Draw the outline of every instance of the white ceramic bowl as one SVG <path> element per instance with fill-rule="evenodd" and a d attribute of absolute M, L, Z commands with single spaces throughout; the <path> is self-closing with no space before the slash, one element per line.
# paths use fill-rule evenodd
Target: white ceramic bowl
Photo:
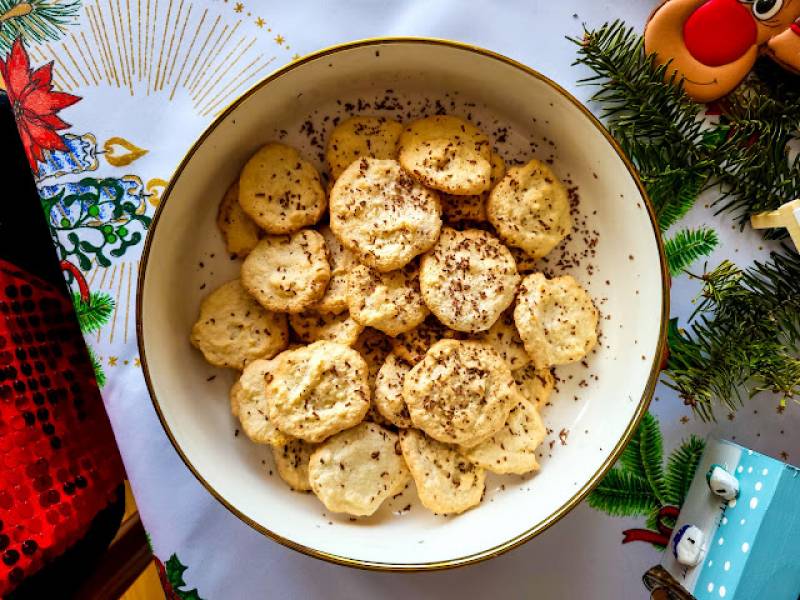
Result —
<path fill-rule="evenodd" d="M 630 165 L 602 126 L 568 92 L 529 68 L 485 50 L 443 41 L 412 39 L 381 39 L 354 43 L 323 51 L 284 67 L 243 95 L 208 128 L 182 161 L 164 195 L 149 233 L 139 273 L 138 338 L 143 368 L 154 405 L 175 448 L 205 487 L 238 517 L 266 535 L 310 555 L 353 566 L 403 570 L 443 568 L 478 561 L 504 552 L 540 533 L 576 506 L 612 465 L 646 409 L 656 382 L 668 315 L 667 274 L 652 209 Z M 542 448 L 541 472 L 531 476 L 489 476 L 483 504 L 457 517 L 434 516 L 418 503 L 413 486 L 370 518 L 353 521 L 327 512 L 314 496 L 294 493 L 276 476 L 268 447 L 254 445 L 244 435 L 234 436 L 237 424 L 229 412 L 228 391 L 237 374 L 209 366 L 189 344 L 189 332 L 202 297 L 219 284 L 238 276 L 239 263 L 227 257 L 215 223 L 218 200 L 252 152 L 268 140 L 281 139 L 297 147 L 321 168 L 321 149 L 334 118 L 359 100 L 370 104 L 357 113 L 397 115 L 403 120 L 438 108 L 470 117 L 495 138 L 506 159 L 552 158 L 556 173 L 579 191 L 580 201 L 575 217 L 578 230 L 564 251 L 573 265 L 546 265 L 548 270 L 573 273 L 588 289 L 601 310 L 601 345 L 587 363 L 557 368 L 558 389 L 542 415 L 551 432 Z"/>

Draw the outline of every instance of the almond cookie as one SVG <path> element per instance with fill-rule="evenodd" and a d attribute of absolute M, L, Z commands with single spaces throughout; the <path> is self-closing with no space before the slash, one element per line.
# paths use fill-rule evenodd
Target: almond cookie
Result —
<path fill-rule="evenodd" d="M 418 326 L 429 313 L 420 293 L 417 264 L 410 263 L 401 269 L 385 273 L 380 272 L 363 265 L 358 265 L 352 269 L 349 276 L 348 303 L 350 314 L 353 319 L 366 326 L 370 326 L 392 336 L 411 330 Z"/>
<path fill-rule="evenodd" d="M 238 258 L 244 258 L 256 245 L 261 237 L 262 233 L 258 226 L 242 209 L 238 201 L 239 187 L 237 179 L 226 191 L 220 203 L 217 218 L 217 225 L 223 235 L 228 253 Z"/>
<path fill-rule="evenodd" d="M 231 412 L 232 416 L 239 418 L 240 416 L 240 404 L 245 394 L 239 379 L 232 386 L 229 392 L 229 397 Z M 249 366 L 263 361 L 270 364 L 269 369 L 271 370 L 275 363 L 267 359 L 257 359 L 246 364 L 244 371 L 246 371 Z M 298 344 L 289 344 L 286 349 L 294 349 L 301 346 Z M 266 384 L 265 378 L 267 370 L 262 378 L 265 386 Z M 264 405 L 267 411 L 268 409 L 268 405 Z M 288 439 L 288 436 L 282 435 Z M 268 411 L 266 414 L 268 418 Z"/>
<path fill-rule="evenodd" d="M 545 438 L 546 430 L 536 406 L 519 396 L 517 403 L 511 411 L 503 428 L 487 440 L 474 447 L 460 450 L 471 463 L 490 471 L 499 474 L 522 474 L 538 470 L 539 466 L 536 457 L 536 450 Z"/>
<path fill-rule="evenodd" d="M 568 196 L 565 187 L 546 164 L 536 160 L 532 160 L 527 164 L 509 169 L 506 175 L 491 191 L 487 204 L 487 215 L 490 222 L 495 228 L 499 236 L 505 243 L 523 250 L 532 258 L 538 258 L 546 255 L 569 234 L 572 226 Z"/>
<path fill-rule="evenodd" d="M 331 132 L 326 150 L 326 158 L 330 167 L 330 171 L 334 179 L 338 178 L 353 161 L 362 157 L 368 157 L 380 159 L 395 159 L 397 155 L 397 143 L 404 126 L 400 123 L 384 117 L 366 116 L 355 116 L 338 124 Z"/>
<path fill-rule="evenodd" d="M 260 359 L 251 362 L 245 367 L 239 379 L 233 386 L 230 392 L 231 406 L 236 405 L 236 415 L 239 419 L 243 430 L 249 439 L 256 443 L 276 446 L 286 443 L 290 437 L 279 431 L 269 417 L 269 406 L 266 394 L 266 374 L 272 372 L 276 361 Z"/>
<path fill-rule="evenodd" d="M 370 390 L 370 397 L 374 399 L 376 377 L 387 356 L 392 350 L 390 338 L 381 332 L 371 328 L 366 328 L 359 337 L 354 347 L 366 362 L 368 369 L 368 383 Z M 389 423 L 380 413 L 372 401 L 366 419 L 384 425 Z"/>
<path fill-rule="evenodd" d="M 316 449 L 310 457 L 309 470 L 309 479 L 312 490 L 330 511 L 366 517 L 375 513 L 385 499 L 400 492 L 410 479 L 410 474 L 401 453 L 397 435 L 373 423 L 363 423 L 330 438 Z"/>
<path fill-rule="evenodd" d="M 486 210 L 486 204 L 488 197 L 488 191 L 481 194 L 462 195 L 442 194 L 441 198 L 443 219 L 448 223 L 460 223 L 464 222 L 475 223 L 487 221 Z M 505 162 L 499 154 L 492 152 L 491 159 L 490 188 L 504 177 L 506 171 Z"/>
<path fill-rule="evenodd" d="M 267 375 L 267 396 L 270 400 L 270 418 L 282 432 L 314 444 L 360 422 L 368 410 L 370 394 L 367 382 L 367 365 L 356 351 L 344 345 L 325 341 L 319 341 L 310 345 L 281 353 L 275 360 L 276 364 L 272 373 Z"/>
<path fill-rule="evenodd" d="M 441 209 L 437 193 L 426 188 L 411 178 L 396 161 L 363 158 L 349 166 L 336 182 L 330 196 L 330 227 L 345 247 L 351 250 L 361 262 L 383 272 L 399 269 L 407 264 L 416 256 L 430 249 L 438 238 L 441 226 Z"/>
<path fill-rule="evenodd" d="M 242 387 L 238 379 L 231 387 L 230 391 L 228 393 L 228 398 L 230 401 L 231 409 L 231 413 L 234 417 L 239 418 L 239 407 L 243 394 Z M 261 359 L 260 358 L 249 363 L 244 367 L 247 371 L 247 367 L 262 360 L 270 363 L 270 370 L 274 364 L 266 359 Z M 292 350 L 301 346 L 298 344 L 289 344 L 285 349 Z M 267 405 L 267 411 L 269 411 L 269 405 Z M 266 381 L 264 381 L 264 385 L 266 386 Z M 264 374 L 266 377 L 266 372 Z"/>
<path fill-rule="evenodd" d="M 272 453 L 279 476 L 295 491 L 308 491 L 312 489 L 309 480 L 309 467 L 310 457 L 316 446 L 299 439 L 290 439 L 282 445 L 272 447 Z"/>
<path fill-rule="evenodd" d="M 224 284 L 209 294 L 201 303 L 198 319 L 193 325 L 190 339 L 192 344 L 201 351 L 208 362 L 212 365 L 242 370 L 247 362 L 259 358 L 271 358 L 286 347 L 288 343 L 288 329 L 285 315 L 275 313 L 264 309 L 251 297 L 238 279 Z"/>
<path fill-rule="evenodd" d="M 339 313 L 347 309 L 347 292 L 348 274 L 351 268 L 358 264 L 353 254 L 343 246 L 327 225 L 318 229 L 325 241 L 328 259 L 331 270 L 331 277 L 323 297 L 313 308 L 320 312 Z"/>
<path fill-rule="evenodd" d="M 480 339 L 490 344 L 508 364 L 512 371 L 523 367 L 531 362 L 531 358 L 527 353 L 517 330 L 513 314 L 513 309 L 509 308 L 500 317 L 491 328 L 482 335 Z"/>
<path fill-rule="evenodd" d="M 420 286 L 423 299 L 432 312 L 443 324 L 457 331 L 474 333 L 487 330 L 493 325 L 500 315 L 513 301 L 520 278 L 513 258 L 507 248 L 488 232 L 475 229 L 457 231 L 451 228 L 444 228 L 436 245 L 421 259 Z"/>
<path fill-rule="evenodd" d="M 313 166 L 302 158 L 295 149 L 278 143 L 269 143 L 258 150 L 246 163 L 239 177 L 239 204 L 244 211 L 259 227 L 272 234 L 290 234 L 315 223 L 320 219 L 326 209 L 326 196 L 321 184 L 319 174 Z"/>
<path fill-rule="evenodd" d="M 322 298 L 330 277 L 330 269 L 326 255 L 324 238 L 314 230 L 304 230 L 289 236 L 267 236 L 253 249 L 242 264 L 241 273 L 242 284 L 253 297 L 263 306 L 269 310 L 294 313 L 301 312 L 311 307 Z"/>
<path fill-rule="evenodd" d="M 335 342 L 349 346 L 353 346 L 364 327 L 352 318 L 346 311 L 338 314 L 317 312 L 316 309 L 299 313 L 289 314 L 289 322 L 292 329 L 300 340 L 310 343 L 321 340 Z"/>
<path fill-rule="evenodd" d="M 536 367 L 541 369 L 579 361 L 593 349 L 597 341 L 598 312 L 589 295 L 573 277 L 569 275 L 548 279 L 541 272 L 526 277 L 521 284 L 514 315 L 515 322 L 526 349 Z"/>
<path fill-rule="evenodd" d="M 517 391 L 508 365 L 491 346 L 484 342 L 451 340 L 441 340 L 431 347 L 421 362 L 417 363 L 405 377 L 403 393 L 413 425 L 439 441 L 470 447 L 480 443 L 501 429 L 516 398 Z"/>
<path fill-rule="evenodd" d="M 459 514 L 480 503 L 484 491 L 486 474 L 484 469 L 474 465 L 461 455 L 451 446 L 439 442 L 414 429 L 406 429 L 399 432 L 400 446 L 407 465 L 414 480 L 421 503 L 430 510 L 439 514 Z"/>
<path fill-rule="evenodd" d="M 420 361 L 431 346 L 441 339 L 456 339 L 460 334 L 444 326 L 434 316 L 429 316 L 425 321 L 412 330 L 391 338 L 392 348 L 399 358 L 409 363 L 413 366 Z"/>
<path fill-rule="evenodd" d="M 555 379 L 550 369 L 538 369 L 531 363 L 522 368 L 512 371 L 515 382 L 519 391 L 525 399 L 532 403 L 539 409 L 548 404 L 549 398 L 555 387 Z"/>
<path fill-rule="evenodd" d="M 403 385 L 406 375 L 411 369 L 411 365 L 399 358 L 393 351 L 387 356 L 385 361 L 377 373 L 373 398 L 373 405 L 387 421 L 400 428 L 408 428 L 412 426 L 407 406 L 403 397 Z"/>
<path fill-rule="evenodd" d="M 398 159 L 401 165 L 417 179 L 432 188 L 457 195 L 478 194 L 487 190 L 491 184 L 491 146 L 489 140 L 480 130 L 470 123 L 460 118 L 447 115 L 438 115 L 417 120 L 408 124 L 400 137 Z"/>

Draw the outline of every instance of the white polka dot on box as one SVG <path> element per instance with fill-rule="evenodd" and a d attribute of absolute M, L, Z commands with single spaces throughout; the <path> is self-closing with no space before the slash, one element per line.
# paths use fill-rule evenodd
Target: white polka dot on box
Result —
<path fill-rule="evenodd" d="M 741 600 L 764 598 L 767 590 L 769 600 L 797 600 L 800 596 L 800 486 L 800 469 L 727 441 L 709 439 L 676 522 L 670 543 L 661 565 L 674 580 L 674 584 L 698 600 L 720 599 Z"/>

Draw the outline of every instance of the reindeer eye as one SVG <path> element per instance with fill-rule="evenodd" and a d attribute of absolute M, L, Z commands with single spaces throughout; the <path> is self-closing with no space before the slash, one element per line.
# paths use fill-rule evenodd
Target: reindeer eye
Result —
<path fill-rule="evenodd" d="M 772 18 L 780 11 L 783 6 L 783 0 L 756 0 L 753 4 L 752 12 L 757 19 L 762 20 L 767 20 Z"/>

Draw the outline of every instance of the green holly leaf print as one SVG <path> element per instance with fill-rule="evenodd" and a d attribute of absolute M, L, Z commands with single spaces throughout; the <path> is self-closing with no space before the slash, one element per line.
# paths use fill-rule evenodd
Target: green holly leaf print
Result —
<path fill-rule="evenodd" d="M 165 565 L 168 580 L 173 589 L 176 589 L 185 585 L 182 575 L 189 568 L 181 563 L 176 554 L 173 553 L 166 562 Z"/>
<path fill-rule="evenodd" d="M 202 600 L 196 588 L 189 590 L 180 589 L 187 585 L 183 579 L 183 573 L 189 568 L 182 564 L 176 554 L 172 554 L 165 564 L 165 568 L 167 579 L 171 587 L 174 594 L 182 600 Z"/>

